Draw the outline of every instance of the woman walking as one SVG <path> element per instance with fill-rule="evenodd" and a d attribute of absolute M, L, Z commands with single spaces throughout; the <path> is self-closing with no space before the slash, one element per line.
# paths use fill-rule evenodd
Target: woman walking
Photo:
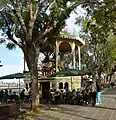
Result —
<path fill-rule="evenodd" d="M 95 104 L 101 104 L 101 85 L 98 81 L 96 85 L 97 91 L 97 103 Z"/>

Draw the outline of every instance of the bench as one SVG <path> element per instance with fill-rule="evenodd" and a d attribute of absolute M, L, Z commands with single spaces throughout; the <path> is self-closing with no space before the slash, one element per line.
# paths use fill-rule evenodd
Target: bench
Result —
<path fill-rule="evenodd" d="M 21 110 L 19 109 L 19 105 L 17 104 L 6 104 L 8 105 L 4 105 L 0 106 L 0 120 L 7 120 L 9 118 L 15 118 L 15 120 L 16 120 L 18 116 L 19 116 L 23 117 L 21 118 L 24 119 L 24 113 L 27 111 Z"/>

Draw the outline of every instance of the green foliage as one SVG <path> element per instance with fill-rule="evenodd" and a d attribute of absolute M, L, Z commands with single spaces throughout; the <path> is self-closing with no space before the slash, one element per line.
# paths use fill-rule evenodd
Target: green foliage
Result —
<path fill-rule="evenodd" d="M 7 42 L 6 49 L 7 47 L 10 51 L 11 50 L 16 48 L 16 45 L 13 43 L 9 42 L 8 44 Z"/>
<path fill-rule="evenodd" d="M 0 8 L 1 8 L 7 4 L 7 0 L 1 0 L 0 3 Z"/>
<path fill-rule="evenodd" d="M 115 63 L 116 63 L 116 36 L 115 36 L 110 39 L 108 41 L 112 47 L 112 52 L 111 56 Z"/>
<path fill-rule="evenodd" d="M 71 36 L 70 32 L 66 29 L 65 29 L 60 32 L 60 36 L 64 37 L 68 37 Z"/>
<path fill-rule="evenodd" d="M 116 1 L 114 0 L 103 0 L 105 1 L 100 1 L 96 3 L 86 5 L 85 7 L 83 8 L 87 10 L 87 16 L 82 18 L 82 17 L 77 18 L 77 20 L 76 24 L 82 25 L 82 30 L 80 34 L 86 41 L 86 43 L 85 48 L 82 48 L 83 52 L 83 62 L 86 62 L 86 64 L 89 70 L 93 72 L 93 74 L 96 74 L 96 72 L 99 74 L 103 73 L 101 72 L 106 72 L 111 70 L 112 65 L 116 59 L 116 52 L 115 54 L 116 48 L 116 36 L 115 38 L 116 30 L 116 7 L 115 5 Z"/>
<path fill-rule="evenodd" d="M 69 16 L 72 11 L 78 6 L 79 3 L 79 2 L 77 2 L 78 4 L 74 4 L 73 1 L 74 0 L 46 0 L 45 2 L 41 0 L 38 3 L 37 0 L 33 0 L 29 1 L 21 0 L 17 1 L 12 0 L 8 1 L 1 2 L 2 6 L 0 13 L 0 27 L 5 35 L 6 33 L 11 41 L 11 37 L 14 35 L 19 38 L 24 42 L 26 39 L 30 39 L 26 36 L 31 36 L 30 40 L 35 40 L 37 37 L 41 35 L 52 27 L 54 29 L 48 33 L 47 36 L 55 35 L 59 34 L 60 30 L 65 27 L 65 21 Z M 66 4 L 70 1 L 70 5 L 68 5 Z M 32 6 L 31 11 L 30 10 L 30 6 Z M 31 35 L 30 33 L 31 30 Z"/>
<path fill-rule="evenodd" d="M 1 38 L 0 40 L 0 44 L 5 42 L 5 40 Z"/>

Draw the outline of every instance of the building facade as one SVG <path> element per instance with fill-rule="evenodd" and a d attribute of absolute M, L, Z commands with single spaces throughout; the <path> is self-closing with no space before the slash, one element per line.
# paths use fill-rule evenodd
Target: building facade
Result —
<path fill-rule="evenodd" d="M 80 88 L 81 86 L 81 76 L 66 75 L 56 76 L 53 77 L 56 73 L 62 70 L 72 69 L 76 69 L 81 70 L 81 54 L 80 47 L 83 45 L 85 45 L 85 43 L 82 39 L 78 38 L 74 38 L 58 37 L 53 37 L 51 38 L 52 44 L 45 45 L 45 48 L 42 48 L 41 51 L 45 56 L 45 58 L 42 62 L 42 66 L 41 69 L 38 70 L 39 73 L 38 78 L 38 82 L 40 90 L 42 91 L 45 89 L 54 89 L 58 90 L 59 89 L 63 89 L 63 90 L 67 88 L 71 90 L 74 89 Z M 31 82 L 30 78 L 29 73 L 26 73 L 25 76 L 26 76 L 24 81 L 28 84 Z"/>

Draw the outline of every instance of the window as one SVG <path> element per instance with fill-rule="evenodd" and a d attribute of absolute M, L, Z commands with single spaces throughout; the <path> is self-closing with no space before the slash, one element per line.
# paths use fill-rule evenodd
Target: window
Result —
<path fill-rule="evenodd" d="M 70 88 L 69 87 L 69 86 L 68 82 L 65 82 L 64 89 Z"/>
<path fill-rule="evenodd" d="M 59 89 L 63 89 L 63 83 L 61 81 L 59 84 Z"/>

